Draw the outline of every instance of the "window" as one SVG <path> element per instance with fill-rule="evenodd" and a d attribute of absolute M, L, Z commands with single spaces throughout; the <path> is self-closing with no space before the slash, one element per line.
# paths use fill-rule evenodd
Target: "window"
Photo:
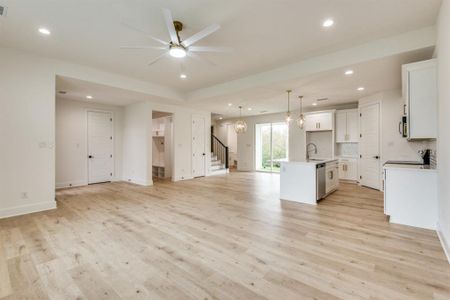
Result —
<path fill-rule="evenodd" d="M 283 161 L 288 161 L 288 124 L 284 123 L 266 123 L 264 124 L 256 124 L 255 128 L 256 132 L 255 136 L 256 138 L 255 142 L 256 160 L 255 164 L 257 171 L 276 172 L 280 172 L 280 163 Z"/>

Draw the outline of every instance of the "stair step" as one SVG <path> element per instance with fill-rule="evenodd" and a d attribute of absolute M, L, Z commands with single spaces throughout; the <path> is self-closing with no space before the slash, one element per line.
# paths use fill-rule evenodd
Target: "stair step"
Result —
<path fill-rule="evenodd" d="M 213 160 L 215 161 L 211 161 L 211 165 L 222 165 L 222 162 L 219 160 Z"/>
<path fill-rule="evenodd" d="M 225 169 L 225 165 L 221 164 L 219 165 L 211 165 L 210 170 L 212 171 L 216 170 Z"/>

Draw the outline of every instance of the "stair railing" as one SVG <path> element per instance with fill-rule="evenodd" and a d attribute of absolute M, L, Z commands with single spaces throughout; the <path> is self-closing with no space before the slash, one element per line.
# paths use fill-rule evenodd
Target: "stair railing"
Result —
<path fill-rule="evenodd" d="M 217 137 L 212 134 L 211 135 L 211 151 L 215 157 L 217 155 L 217 159 L 221 161 L 221 162 L 225 164 L 225 168 L 228 169 L 229 167 L 229 151 L 228 147 L 223 144 Z"/>

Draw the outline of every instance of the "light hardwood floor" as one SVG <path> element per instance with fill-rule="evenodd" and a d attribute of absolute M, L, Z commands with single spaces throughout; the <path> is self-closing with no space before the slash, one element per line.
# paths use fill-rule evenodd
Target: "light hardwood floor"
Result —
<path fill-rule="evenodd" d="M 278 200 L 279 175 L 256 173 L 230 173 L 232 174 L 174 183 L 158 182 L 154 187 L 141 187 L 125 183 L 102 184 L 57 191 L 58 206 L 57 210 L 0 220 L 0 299 L 257 299 L 450 299 L 450 267 L 446 260 L 435 232 L 389 224 L 383 214 L 382 193 L 350 184 L 342 184 L 340 189 L 323 201 L 316 207 Z"/>

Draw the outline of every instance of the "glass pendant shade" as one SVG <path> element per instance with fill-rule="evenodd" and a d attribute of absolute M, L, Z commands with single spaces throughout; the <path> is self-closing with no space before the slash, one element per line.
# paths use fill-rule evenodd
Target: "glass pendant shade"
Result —
<path fill-rule="evenodd" d="M 304 117 L 302 113 L 298 119 L 297 120 L 297 124 L 299 128 L 300 126 L 300 129 L 303 129 L 304 125 Z"/>
<path fill-rule="evenodd" d="M 296 120 L 297 124 L 300 129 L 303 129 L 304 125 L 305 122 L 303 113 L 302 108 L 303 96 L 299 96 L 300 104 L 300 115 L 298 119 Z"/>
<path fill-rule="evenodd" d="M 247 125 L 245 121 L 243 120 L 242 119 L 242 106 L 239 106 L 240 112 L 240 120 L 236 121 L 235 126 L 234 124 L 235 132 L 238 134 L 245 133 L 247 130 Z"/>
<path fill-rule="evenodd" d="M 290 90 L 285 91 L 287 92 L 287 108 L 288 108 L 286 116 L 286 122 L 289 123 L 292 121 L 290 110 L 290 94 L 292 91 Z"/>
<path fill-rule="evenodd" d="M 292 117 L 291 117 L 290 113 L 287 113 L 286 118 L 286 122 L 289 123 L 292 121 Z"/>

